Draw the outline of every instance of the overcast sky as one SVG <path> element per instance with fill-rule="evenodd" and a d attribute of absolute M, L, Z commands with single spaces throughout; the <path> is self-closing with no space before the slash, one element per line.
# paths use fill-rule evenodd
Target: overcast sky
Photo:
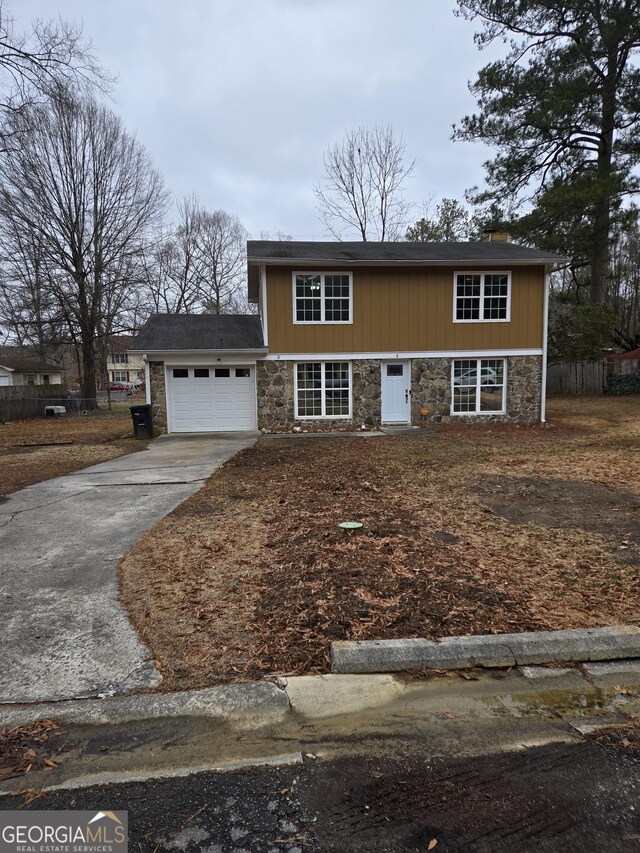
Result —
<path fill-rule="evenodd" d="M 8 0 L 7 5 L 18 23 L 28 24 L 34 17 L 61 17 L 82 24 L 101 64 L 118 76 L 111 105 L 148 150 L 175 198 L 195 192 L 207 207 L 224 209 L 238 216 L 253 237 L 282 232 L 299 239 L 327 239 L 316 212 L 312 187 L 323 175 L 322 155 L 328 146 L 340 141 L 346 129 L 388 122 L 407 143 L 407 159 L 416 158 L 416 169 L 406 185 L 406 196 L 416 203 L 416 219 L 424 198 L 463 197 L 465 188 L 482 181 L 482 163 L 487 153 L 483 146 L 450 142 L 452 124 L 475 107 L 466 84 L 490 57 L 479 53 L 473 43 L 474 26 L 454 16 L 455 0 Z"/>

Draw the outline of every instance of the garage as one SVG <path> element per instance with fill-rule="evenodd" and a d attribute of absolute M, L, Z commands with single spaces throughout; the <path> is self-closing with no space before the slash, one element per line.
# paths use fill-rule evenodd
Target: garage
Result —
<path fill-rule="evenodd" d="M 167 366 L 168 418 L 170 432 L 221 432 L 257 429 L 255 369 L 255 365 L 228 365 L 222 366 Z"/>
<path fill-rule="evenodd" d="M 260 316 L 256 315 L 169 315 L 157 314 L 150 317 L 135 338 L 128 352 L 140 355 L 145 365 L 145 383 L 147 402 L 151 406 L 155 434 L 163 432 L 178 433 L 257 431 L 257 364 L 267 353 Z"/>

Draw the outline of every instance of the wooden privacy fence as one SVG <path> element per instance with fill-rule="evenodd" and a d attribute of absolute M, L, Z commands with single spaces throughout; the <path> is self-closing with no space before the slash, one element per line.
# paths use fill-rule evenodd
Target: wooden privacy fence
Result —
<path fill-rule="evenodd" d="M 28 385 L 26 386 L 9 386 L 0 388 L 0 422 L 24 418 L 43 416 L 46 405 L 61 405 L 69 407 L 68 401 L 69 397 L 67 385 Z"/>
<path fill-rule="evenodd" d="M 619 360 L 609 362 L 605 359 L 598 361 L 583 362 L 578 361 L 549 363 L 547 371 L 547 394 L 601 395 L 608 390 L 614 392 L 614 388 L 624 384 L 631 385 L 634 377 L 640 377 L 640 362 L 636 360 Z"/>

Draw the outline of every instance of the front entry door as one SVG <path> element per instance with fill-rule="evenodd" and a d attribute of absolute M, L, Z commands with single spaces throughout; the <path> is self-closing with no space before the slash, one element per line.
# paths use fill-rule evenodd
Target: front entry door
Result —
<path fill-rule="evenodd" d="M 410 362 L 406 361 L 382 362 L 382 422 L 387 423 L 411 423 Z"/>

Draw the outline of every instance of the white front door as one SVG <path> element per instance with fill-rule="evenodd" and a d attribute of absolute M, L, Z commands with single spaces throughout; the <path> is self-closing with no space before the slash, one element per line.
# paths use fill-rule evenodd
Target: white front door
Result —
<path fill-rule="evenodd" d="M 382 400 L 382 423 L 411 423 L 410 365 L 409 361 L 382 362 L 382 386 L 381 390 Z"/>

